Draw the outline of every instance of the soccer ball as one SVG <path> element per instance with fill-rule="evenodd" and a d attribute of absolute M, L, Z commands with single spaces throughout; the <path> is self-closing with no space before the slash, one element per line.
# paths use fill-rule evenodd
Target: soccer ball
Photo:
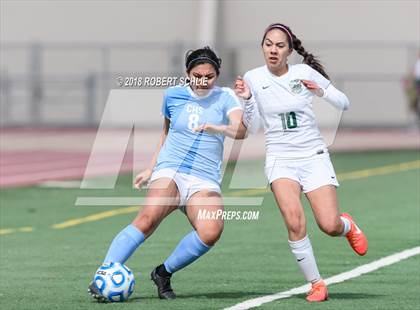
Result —
<path fill-rule="evenodd" d="M 94 282 L 100 292 L 108 301 L 113 302 L 120 302 L 127 301 L 129 297 L 134 291 L 135 280 L 132 271 L 128 267 L 123 264 L 112 262 L 102 264 L 96 272 L 94 278 Z"/>

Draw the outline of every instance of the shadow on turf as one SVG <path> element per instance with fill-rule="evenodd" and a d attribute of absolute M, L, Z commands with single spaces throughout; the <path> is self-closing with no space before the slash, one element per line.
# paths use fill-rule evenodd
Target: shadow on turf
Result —
<path fill-rule="evenodd" d="M 384 297 L 385 295 L 374 294 L 360 293 L 329 293 L 329 299 L 339 300 L 352 299 L 371 299 L 375 298 Z M 306 295 L 304 294 L 300 294 L 302 295 L 297 295 L 290 298 L 306 299 Z"/>
<path fill-rule="evenodd" d="M 181 294 L 177 295 L 177 299 L 196 298 L 222 299 L 229 299 L 249 297 L 257 297 L 269 294 L 270 293 L 264 292 L 216 292 L 212 293 L 205 293 L 185 294 Z M 138 297 L 134 297 L 129 300 L 135 301 L 133 300 L 147 300 L 158 299 L 158 297 L 156 296 L 140 296 Z"/>
<path fill-rule="evenodd" d="M 185 294 L 177 295 L 177 300 L 191 298 L 226 299 L 232 299 L 237 298 L 242 299 L 246 297 L 252 297 L 256 298 L 270 294 L 267 292 L 216 292 L 214 293 L 205 293 L 189 294 Z M 330 293 L 329 296 L 329 300 L 342 300 L 349 299 L 353 300 L 358 299 L 369 299 L 378 298 L 386 295 L 373 294 L 359 293 Z M 159 298 L 156 296 L 137 296 L 129 299 L 129 302 L 134 302 L 144 300 L 154 300 L 159 301 Z M 288 298 L 293 299 L 305 299 L 307 295 L 303 294 L 295 295 Z M 96 301 L 91 301 L 94 303 L 99 303 Z"/>

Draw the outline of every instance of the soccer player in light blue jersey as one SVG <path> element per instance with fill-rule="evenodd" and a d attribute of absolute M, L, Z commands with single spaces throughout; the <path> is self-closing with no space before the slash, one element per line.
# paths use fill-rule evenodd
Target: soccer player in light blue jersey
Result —
<path fill-rule="evenodd" d="M 137 175 L 134 184 L 137 188 L 150 181 L 145 204 L 131 224 L 126 227 L 113 239 L 103 263 L 119 262 L 123 264 L 133 253 L 153 232 L 164 218 L 179 207 L 184 212 L 194 229 L 184 237 L 164 262 L 152 271 L 151 278 L 158 288 L 158 296 L 162 299 L 174 299 L 176 296 L 171 287 L 170 280 L 173 273 L 189 265 L 210 250 L 220 237 L 223 230 L 223 219 L 198 219 L 199 211 L 208 214 L 223 209 L 220 186 L 224 137 L 228 136 L 235 139 L 243 139 L 246 135 L 246 128 L 242 122 L 242 107 L 232 90 L 215 86 L 220 70 L 221 61 L 209 47 L 190 51 L 186 54 L 186 72 L 191 81 L 201 82 L 182 86 L 170 87 L 165 91 L 162 109 L 164 120 L 163 131 L 157 148 L 148 169 Z M 91 295 L 100 301 L 104 298 L 93 281 L 89 287 Z"/>

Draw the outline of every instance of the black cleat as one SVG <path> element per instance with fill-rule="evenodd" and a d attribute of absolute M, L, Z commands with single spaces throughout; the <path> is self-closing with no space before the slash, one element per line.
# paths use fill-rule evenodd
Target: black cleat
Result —
<path fill-rule="evenodd" d="M 161 276 L 156 272 L 157 268 L 155 268 L 151 273 L 151 280 L 156 284 L 157 288 L 158 295 L 160 299 L 174 299 L 177 297 L 176 296 L 171 287 L 170 281 L 170 277 L 163 277 Z"/>
<path fill-rule="evenodd" d="M 88 293 L 95 299 L 99 302 L 105 302 L 107 301 L 106 297 L 101 294 L 96 284 L 92 281 L 89 285 L 88 289 Z"/>

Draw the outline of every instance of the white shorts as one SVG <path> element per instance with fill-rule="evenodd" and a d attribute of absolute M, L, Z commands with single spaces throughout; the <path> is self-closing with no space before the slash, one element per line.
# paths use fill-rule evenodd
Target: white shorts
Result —
<path fill-rule="evenodd" d="M 333 185 L 338 187 L 339 185 L 335 172 L 328 153 L 323 153 L 309 158 L 301 159 L 284 159 L 271 155 L 267 155 L 265 168 L 265 172 L 270 184 L 277 179 L 282 178 L 286 178 L 294 180 L 300 184 L 303 192 L 306 193 L 325 185 Z"/>
<path fill-rule="evenodd" d="M 150 181 L 151 182 L 160 178 L 169 178 L 173 180 L 177 185 L 180 197 L 180 208 L 185 214 L 185 207 L 188 200 L 196 193 L 203 190 L 216 192 L 220 194 L 221 190 L 219 185 L 211 181 L 201 179 L 195 176 L 183 173 L 178 172 L 170 168 L 165 168 L 153 172 Z"/>

